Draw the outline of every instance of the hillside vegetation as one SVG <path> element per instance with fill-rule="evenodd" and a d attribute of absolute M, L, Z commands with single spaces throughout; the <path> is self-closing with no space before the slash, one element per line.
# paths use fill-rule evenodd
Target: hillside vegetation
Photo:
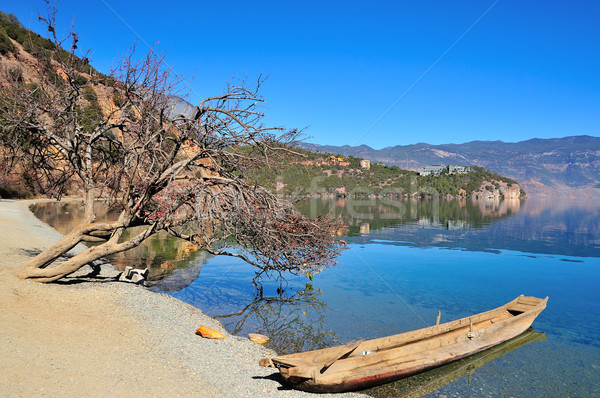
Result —
<path fill-rule="evenodd" d="M 528 193 L 545 193 L 550 194 L 563 193 L 571 195 L 577 190 L 583 193 L 592 193 L 600 188 L 600 137 L 581 135 L 561 138 L 543 139 L 532 139 L 525 141 L 510 143 L 499 141 L 475 141 L 459 144 L 430 145 L 425 143 L 392 146 L 377 150 L 365 145 L 357 146 L 324 146 L 312 144 L 304 144 L 307 149 L 355 156 L 415 170 L 425 165 L 442 164 L 456 164 L 479 165 L 519 181 Z"/>
<path fill-rule="evenodd" d="M 39 60 L 44 60 L 51 49 L 55 57 L 68 57 L 68 52 L 60 47 L 57 51 L 56 45 L 53 41 L 27 29 L 21 24 L 14 14 L 6 14 L 0 11 L 0 55 L 6 56 L 11 54 L 18 59 L 21 55 L 19 44 L 25 52 Z M 109 78 L 97 71 L 90 65 L 88 59 L 85 57 L 81 59 L 77 59 L 77 70 L 83 74 L 94 75 L 99 75 L 104 78 Z M 55 78 L 57 82 L 61 81 L 60 77 L 56 74 Z M 80 79 L 86 79 L 83 75 Z M 17 46 L 14 42 L 18 43 Z"/>
<path fill-rule="evenodd" d="M 299 196 L 324 195 L 349 196 L 405 196 L 428 197 L 522 197 L 524 193 L 516 181 L 492 172 L 481 167 L 473 167 L 473 171 L 467 173 L 455 174 L 444 172 L 437 176 L 420 176 L 416 172 L 402 169 L 397 166 L 389 166 L 382 163 L 371 164 L 369 169 L 361 168 L 361 159 L 356 157 L 317 153 L 304 149 L 294 148 L 295 155 L 290 155 L 285 162 L 273 167 L 266 167 L 255 169 L 248 175 L 254 183 L 264 186 L 270 190 L 284 195 Z"/>
<path fill-rule="evenodd" d="M 96 126 L 99 120 L 113 109 L 120 95 L 115 86 L 115 79 L 99 72 L 92 67 L 86 57 L 80 58 L 73 56 L 51 40 L 25 28 L 13 14 L 7 14 L 0 11 L 0 56 L 2 72 L 0 87 L 10 89 L 15 82 L 25 83 L 30 96 L 39 99 L 51 100 L 59 91 L 77 87 L 81 92 L 82 101 L 76 105 L 75 110 L 81 119 L 83 129 L 90 133 Z M 39 182 L 31 164 L 26 163 L 19 156 L 15 156 L 14 148 L 0 145 L 0 198 L 26 198 L 39 195 L 50 194 Z M 64 60 L 68 60 L 75 69 L 70 83 L 65 73 L 59 66 Z M 79 194 L 70 185 L 69 181 L 65 181 L 62 188 L 65 194 Z M 14 105 L 9 102 L 4 103 L 0 101 L 0 105 L 8 109 L 14 109 Z M 17 143 L 27 147 L 32 141 Z M 7 134 L 8 129 L 1 128 L 0 134 Z M 6 127 L 6 120 L 1 120 L 0 127 Z M 0 136 L 1 141 L 11 141 L 6 137 Z M 77 48 L 76 37 L 73 46 Z"/>

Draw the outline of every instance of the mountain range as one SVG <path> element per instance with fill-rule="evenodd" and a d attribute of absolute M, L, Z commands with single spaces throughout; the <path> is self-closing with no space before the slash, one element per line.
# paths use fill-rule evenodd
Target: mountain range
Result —
<path fill-rule="evenodd" d="M 435 165 L 463 165 L 480 166 L 517 181 L 527 194 L 587 196 L 600 196 L 600 138 L 586 135 L 559 138 L 543 139 L 536 138 L 513 143 L 500 141 L 475 141 L 459 144 L 448 144 L 434 145 L 425 143 L 391 146 L 377 150 L 366 145 L 354 146 L 345 145 L 341 146 L 301 143 L 300 147 L 319 152 L 352 156 L 416 171 L 422 166 Z M 173 114 L 183 113 L 189 116 L 195 107 L 180 97 L 171 97 L 174 106 Z"/>
<path fill-rule="evenodd" d="M 473 165 L 480 166 L 518 181 L 528 194 L 551 194 L 587 196 L 600 194 L 600 137 L 581 135 L 561 138 L 543 139 L 538 138 L 512 143 L 500 141 L 474 141 L 461 144 L 450 144 L 434 145 L 423 143 L 392 146 L 377 150 L 366 145 L 354 146 L 339 146 L 302 143 L 302 147 L 315 151 L 357 157 L 390 165 L 396 165 L 404 169 L 413 170 L 429 165 Z"/>

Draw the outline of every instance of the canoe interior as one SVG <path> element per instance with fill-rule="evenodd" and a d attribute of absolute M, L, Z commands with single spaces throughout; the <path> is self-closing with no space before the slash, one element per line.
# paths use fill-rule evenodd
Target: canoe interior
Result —
<path fill-rule="evenodd" d="M 340 355 L 341 346 L 275 357 L 261 360 L 261 366 L 274 366 L 279 369 L 285 381 L 297 388 L 311 391 L 332 392 L 364 388 L 397 379 L 468 356 L 508 340 L 522 333 L 529 328 L 537 315 L 545 308 L 548 298 L 542 299 L 522 295 L 501 307 L 485 312 L 446 323 L 400 334 L 364 341 L 353 349 Z M 340 357 L 330 367 L 323 367 L 334 357 Z"/>
<path fill-rule="evenodd" d="M 367 395 L 403 398 L 415 398 L 425 396 L 465 376 L 471 377 L 475 371 L 483 366 L 512 351 L 530 343 L 547 340 L 544 333 L 537 332 L 531 327 L 523 333 L 505 342 L 470 356 L 424 372 L 414 375 L 409 378 L 402 378 L 382 386 L 377 386 L 369 390 L 364 391 Z"/>

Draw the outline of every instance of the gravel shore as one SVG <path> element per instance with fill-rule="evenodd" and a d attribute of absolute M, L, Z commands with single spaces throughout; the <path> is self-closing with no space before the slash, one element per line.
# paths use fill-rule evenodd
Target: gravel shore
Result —
<path fill-rule="evenodd" d="M 26 260 L 59 239 L 60 234 L 36 218 L 27 208 L 35 201 L 0 200 L 0 373 L 0 391 L 2 396 L 15 397 L 47 396 L 76 397 L 161 397 L 201 395 L 211 397 L 280 397 L 335 396 L 328 394 L 311 394 L 293 390 L 281 385 L 278 374 L 272 369 L 258 367 L 258 359 L 274 353 L 244 338 L 229 335 L 216 320 L 206 316 L 199 310 L 164 294 L 156 293 L 136 285 L 114 282 L 117 271 L 109 264 L 102 265 L 100 273 L 91 278 L 85 276 L 93 270 L 87 266 L 65 282 L 42 284 L 18 279 L 13 272 Z M 200 325 L 212 327 L 227 335 L 224 340 L 208 340 L 193 334 Z M 365 395 L 346 393 L 335 397 L 356 397 Z"/>

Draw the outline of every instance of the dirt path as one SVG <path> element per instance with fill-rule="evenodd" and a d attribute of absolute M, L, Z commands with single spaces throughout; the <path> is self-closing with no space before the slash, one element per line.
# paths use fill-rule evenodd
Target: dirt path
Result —
<path fill-rule="evenodd" d="M 59 237 L 36 219 L 23 212 L 23 207 L 14 202 L 3 202 L 0 207 L 0 326 L 0 356 L 2 360 L 0 383 L 0 390 L 12 396 L 135 396 L 190 395 L 198 391 L 210 396 L 221 395 L 219 390 L 206 391 L 204 380 L 200 376 L 189 377 L 183 369 L 171 366 L 177 362 L 176 358 L 164 358 L 147 336 L 148 332 L 120 302 L 121 293 L 109 289 L 75 288 L 53 284 L 46 285 L 20 280 L 14 276 L 13 270 L 34 252 L 46 246 L 51 238 Z"/>

